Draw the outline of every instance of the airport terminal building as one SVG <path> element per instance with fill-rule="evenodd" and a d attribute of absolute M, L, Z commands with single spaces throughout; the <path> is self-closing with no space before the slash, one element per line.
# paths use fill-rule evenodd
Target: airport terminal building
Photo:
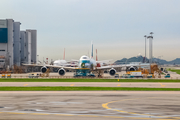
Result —
<path fill-rule="evenodd" d="M 38 31 L 29 29 L 22 31 L 20 29 L 21 23 L 19 22 L 17 22 L 12 19 L 0 19 L 0 68 L 1 70 L 5 69 L 4 70 L 13 68 L 14 65 L 19 66 L 23 65 L 22 64 L 22 63 L 26 63 L 30 64 L 32 63 L 36 64 L 37 62 L 37 32 Z"/>

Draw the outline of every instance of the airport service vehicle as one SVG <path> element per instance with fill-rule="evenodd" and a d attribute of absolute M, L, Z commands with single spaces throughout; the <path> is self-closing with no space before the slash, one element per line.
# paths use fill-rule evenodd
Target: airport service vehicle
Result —
<path fill-rule="evenodd" d="M 30 75 L 29 73 L 29 78 L 38 78 L 39 76 L 39 74 L 37 73 L 31 73 Z"/>
<path fill-rule="evenodd" d="M 143 78 L 142 72 L 140 71 L 130 71 L 130 72 L 131 77 L 135 78 L 133 77 L 139 78 L 139 77 Z"/>
<path fill-rule="evenodd" d="M 170 74 L 166 74 L 165 77 L 166 78 L 170 78 Z"/>
<path fill-rule="evenodd" d="M 97 77 L 92 73 L 91 72 L 89 69 L 83 68 L 85 69 L 77 69 L 75 73 L 74 72 L 74 77 Z"/>
<path fill-rule="evenodd" d="M 123 74 L 122 78 L 139 78 L 139 77 L 143 78 L 143 75 L 141 71 L 131 71 L 127 72 L 127 74 Z"/>
<path fill-rule="evenodd" d="M 129 74 L 124 74 L 120 77 L 123 78 L 132 78 L 134 77 Z"/>
<path fill-rule="evenodd" d="M 147 75 L 147 78 L 152 78 L 152 75 Z"/>
<path fill-rule="evenodd" d="M 2 78 L 6 78 L 6 75 L 4 74 L 1 75 Z"/>
<path fill-rule="evenodd" d="M 119 74 L 115 74 L 115 78 L 119 78 Z"/>

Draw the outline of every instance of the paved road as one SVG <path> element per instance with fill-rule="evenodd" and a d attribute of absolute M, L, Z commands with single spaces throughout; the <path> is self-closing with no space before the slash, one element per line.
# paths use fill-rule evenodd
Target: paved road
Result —
<path fill-rule="evenodd" d="M 28 86 L 26 87 L 35 86 L 83 86 L 100 87 L 139 87 L 156 88 L 180 88 L 180 83 L 167 83 L 151 82 L 0 82 L 0 86 Z"/>
<path fill-rule="evenodd" d="M 49 91 L 38 91 L 30 92 L 32 91 L 26 92 L 25 91 L 19 92 L 14 91 L 12 92 L 0 92 L 0 120 L 60 120 L 58 119 L 65 120 L 107 120 L 111 119 L 134 120 L 142 119 L 165 120 L 175 120 L 180 119 L 180 113 L 179 115 L 180 108 L 180 104 L 179 100 L 180 96 L 180 92 L 171 92 L 165 91 L 167 92 L 153 91 L 155 92 L 149 91 L 145 92 L 141 91 L 142 92 L 134 91 L 130 92 L 126 91 L 74 91 L 61 91 L 57 92 Z"/>

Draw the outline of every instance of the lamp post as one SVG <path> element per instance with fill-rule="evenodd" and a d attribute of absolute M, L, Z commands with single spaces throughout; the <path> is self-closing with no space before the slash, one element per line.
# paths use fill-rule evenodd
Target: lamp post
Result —
<path fill-rule="evenodd" d="M 145 34 L 144 38 L 145 36 L 145 61 L 144 61 L 146 64 L 146 38 L 147 36 Z"/>
<path fill-rule="evenodd" d="M 155 33 L 151 32 L 150 33 L 152 37 L 152 33 L 153 34 Z"/>

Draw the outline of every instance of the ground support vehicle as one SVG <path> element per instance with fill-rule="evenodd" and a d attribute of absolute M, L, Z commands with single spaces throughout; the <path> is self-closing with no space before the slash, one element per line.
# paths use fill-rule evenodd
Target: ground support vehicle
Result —
<path fill-rule="evenodd" d="M 129 74 L 124 74 L 120 77 L 123 78 L 134 78 L 134 76 L 132 76 Z"/>
<path fill-rule="evenodd" d="M 133 78 L 143 78 L 143 75 L 141 71 L 130 71 L 131 76 L 133 76 Z"/>
<path fill-rule="evenodd" d="M 6 78 L 6 75 L 4 74 L 1 75 L 2 78 Z"/>
<path fill-rule="evenodd" d="M 115 74 L 115 78 L 119 78 L 119 74 Z"/>
<path fill-rule="evenodd" d="M 38 78 L 39 76 L 39 74 L 37 73 L 31 73 L 30 75 L 29 73 L 29 78 Z"/>
<path fill-rule="evenodd" d="M 74 77 L 96 77 L 92 72 L 91 74 L 90 69 L 84 69 L 86 68 L 82 69 L 76 69 L 75 74 L 74 72 Z"/>
<path fill-rule="evenodd" d="M 11 78 L 11 74 L 7 74 L 7 78 Z"/>
<path fill-rule="evenodd" d="M 170 74 L 166 74 L 165 77 L 166 78 L 170 78 Z"/>
<path fill-rule="evenodd" d="M 147 78 L 152 78 L 152 75 L 147 75 Z"/>

